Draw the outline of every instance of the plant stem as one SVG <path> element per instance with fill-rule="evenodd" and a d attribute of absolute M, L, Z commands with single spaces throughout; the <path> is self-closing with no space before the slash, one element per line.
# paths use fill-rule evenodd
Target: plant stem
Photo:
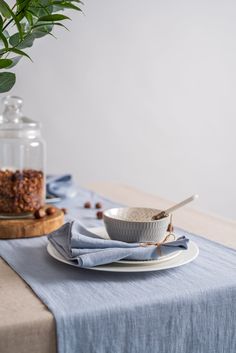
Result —
<path fill-rule="evenodd" d="M 15 20 L 12 18 L 7 22 L 9 23 L 6 23 L 2 30 L 3 31 Z M 19 12 L 15 14 L 16 17 L 22 13 L 25 9 L 27 6 L 26 4 L 25 7 L 22 8 Z M 17 4 L 15 4 L 12 9 L 13 11 L 14 9 L 16 5 Z"/>
<path fill-rule="evenodd" d="M 15 3 L 11 10 L 12 10 L 13 12 L 14 8 L 18 5 Z M 5 18 L 5 21 L 4 19 L 3 24 L 7 21 L 7 18 Z M 1 29 L 4 30 L 4 29 L 5 28 Z"/>

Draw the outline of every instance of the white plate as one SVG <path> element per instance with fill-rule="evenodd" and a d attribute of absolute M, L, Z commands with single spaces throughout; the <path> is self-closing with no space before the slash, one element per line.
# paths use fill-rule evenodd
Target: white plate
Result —
<path fill-rule="evenodd" d="M 130 264 L 134 265 L 141 264 L 150 264 L 159 263 L 165 261 L 166 261 L 179 255 L 183 250 L 179 250 L 181 251 L 177 251 L 171 254 L 161 256 L 159 259 L 155 260 L 146 260 L 140 261 L 142 260 L 120 260 L 116 263 L 128 264 L 129 266 Z M 90 231 L 94 233 L 100 237 L 104 239 L 110 239 L 105 227 L 98 227 L 94 228 L 89 228 Z"/>
<path fill-rule="evenodd" d="M 165 261 L 158 261 L 154 263 L 149 261 L 145 261 L 145 262 L 141 264 L 133 263 L 129 262 L 128 264 L 124 264 L 120 262 L 113 263 L 94 267 L 88 269 L 92 270 L 114 272 L 147 272 L 168 269 L 178 267 L 188 263 L 192 261 L 197 257 L 199 253 L 199 249 L 196 243 L 189 241 L 188 245 L 188 249 L 181 251 L 179 255 L 175 257 Z M 55 259 L 66 264 L 79 268 L 73 261 L 69 261 L 59 254 L 55 248 L 49 243 L 47 247 L 48 253 Z M 95 233 L 95 227 L 91 230 Z"/>

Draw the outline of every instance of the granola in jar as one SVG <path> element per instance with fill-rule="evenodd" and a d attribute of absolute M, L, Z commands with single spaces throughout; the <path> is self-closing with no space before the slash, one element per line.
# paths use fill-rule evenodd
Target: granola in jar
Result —
<path fill-rule="evenodd" d="M 0 213 L 8 215 L 16 215 L 28 213 L 32 213 L 43 205 L 44 201 L 44 177 L 43 172 L 31 169 L 25 169 L 21 171 L 18 170 L 14 171 L 9 170 L 0 170 Z"/>

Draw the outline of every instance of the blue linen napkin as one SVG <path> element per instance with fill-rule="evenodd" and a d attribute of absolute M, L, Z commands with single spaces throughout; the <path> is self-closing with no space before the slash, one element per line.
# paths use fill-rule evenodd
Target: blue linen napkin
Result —
<path fill-rule="evenodd" d="M 129 243 L 101 238 L 86 228 L 78 221 L 74 221 L 64 224 L 62 227 L 48 235 L 48 239 L 50 242 L 63 257 L 76 263 L 78 267 L 87 268 L 110 263 L 123 259 L 130 260 L 153 260 L 157 259 L 161 256 L 166 255 L 181 249 L 187 249 L 188 242 L 189 240 L 185 237 L 180 237 L 176 240 L 171 242 L 153 245 L 146 243 Z"/>
<path fill-rule="evenodd" d="M 66 174 L 64 175 L 58 176 L 54 176 L 48 175 L 46 179 L 46 190 L 48 195 L 50 195 L 62 198 L 71 198 L 77 195 L 77 189 L 73 182 L 72 176 L 70 174 Z"/>

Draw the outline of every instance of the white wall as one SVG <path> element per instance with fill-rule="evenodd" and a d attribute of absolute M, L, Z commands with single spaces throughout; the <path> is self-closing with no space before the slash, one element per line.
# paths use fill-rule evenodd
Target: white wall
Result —
<path fill-rule="evenodd" d="M 71 32 L 57 31 L 58 41 L 48 37 L 37 41 L 31 52 L 35 64 L 23 60 L 17 68 L 18 82 L 12 92 L 25 98 L 25 113 L 31 117 L 43 121 L 44 135 L 48 143 L 48 171 L 57 173 L 73 172 L 81 183 L 97 180 L 112 180 L 128 183 L 152 193 L 177 201 L 194 192 L 198 192 L 201 197 L 196 207 L 227 217 L 236 218 L 236 170 L 235 159 L 236 141 L 235 136 L 236 122 L 236 3 L 232 0 L 164 0 L 118 0 L 85 0 L 84 15 L 72 14 L 73 21 L 68 23 Z"/>

